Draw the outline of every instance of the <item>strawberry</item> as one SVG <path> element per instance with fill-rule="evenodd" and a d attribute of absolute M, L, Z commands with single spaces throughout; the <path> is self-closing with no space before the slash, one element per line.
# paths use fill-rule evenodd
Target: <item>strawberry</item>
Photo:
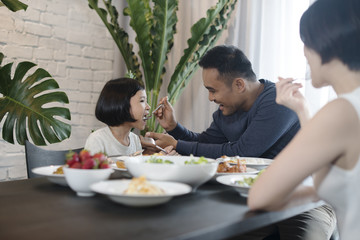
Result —
<path fill-rule="evenodd" d="M 106 160 L 107 158 L 107 157 L 104 153 L 100 152 L 93 155 L 94 160 L 95 159 L 98 159 L 100 162 Z"/>
<path fill-rule="evenodd" d="M 82 167 L 81 163 L 79 162 L 75 162 L 75 163 L 68 167 L 73 168 L 81 169 Z"/>
<path fill-rule="evenodd" d="M 93 169 L 96 163 L 94 160 L 95 159 L 90 158 L 88 158 L 83 162 L 82 166 L 82 169 Z"/>
<path fill-rule="evenodd" d="M 100 169 L 103 169 L 111 167 L 110 166 L 107 160 L 103 161 L 102 161 L 99 166 Z"/>
<path fill-rule="evenodd" d="M 89 151 L 85 149 L 84 149 L 82 150 L 81 150 L 79 155 L 80 159 L 80 162 L 84 162 L 86 159 L 91 158 L 91 155 Z"/>
<path fill-rule="evenodd" d="M 69 158 L 66 160 L 66 164 L 70 166 L 74 164 L 75 163 L 80 161 L 79 159 L 79 155 L 77 153 L 73 152 L 71 158 Z"/>

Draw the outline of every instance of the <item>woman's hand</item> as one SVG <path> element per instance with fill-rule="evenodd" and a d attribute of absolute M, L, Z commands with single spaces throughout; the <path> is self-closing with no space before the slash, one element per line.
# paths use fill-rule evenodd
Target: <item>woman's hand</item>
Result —
<path fill-rule="evenodd" d="M 168 97 L 163 97 L 165 98 L 160 99 L 159 104 L 163 104 L 164 105 L 163 107 L 158 109 L 154 114 L 156 117 L 159 123 L 166 131 L 170 131 L 174 129 L 176 127 L 177 123 L 175 116 L 174 110 L 170 103 L 168 101 Z"/>
<path fill-rule="evenodd" d="M 300 93 L 299 89 L 303 87 L 301 83 L 293 83 L 294 79 L 290 78 L 283 78 L 279 77 L 279 80 L 276 84 L 276 102 L 296 112 L 299 118 L 302 126 L 310 119 L 310 114 L 305 97 Z"/>

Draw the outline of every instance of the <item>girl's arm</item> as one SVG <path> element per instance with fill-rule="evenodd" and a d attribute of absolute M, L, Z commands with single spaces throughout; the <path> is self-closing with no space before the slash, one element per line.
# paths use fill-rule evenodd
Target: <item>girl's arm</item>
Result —
<path fill-rule="evenodd" d="M 265 172 L 259 177 L 250 190 L 248 200 L 249 207 L 253 210 L 261 209 L 268 210 L 273 210 L 281 207 L 287 204 L 295 198 L 304 197 L 309 197 L 310 191 L 301 192 L 298 186 L 304 179 L 320 169 L 327 166 L 345 153 L 345 149 L 358 131 L 354 131 L 358 125 L 358 118 L 354 109 L 345 99 L 337 99 L 327 105 L 315 115 L 299 133 L 294 138 L 288 145 L 275 159 Z"/>

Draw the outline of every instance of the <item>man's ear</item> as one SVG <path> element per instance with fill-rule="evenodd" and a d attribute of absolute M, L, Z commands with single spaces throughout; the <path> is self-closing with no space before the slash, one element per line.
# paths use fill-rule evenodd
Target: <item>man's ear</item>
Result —
<path fill-rule="evenodd" d="M 244 79 L 240 78 L 235 78 L 233 81 L 233 89 L 236 91 L 240 92 L 244 92 L 245 90 L 245 83 Z"/>

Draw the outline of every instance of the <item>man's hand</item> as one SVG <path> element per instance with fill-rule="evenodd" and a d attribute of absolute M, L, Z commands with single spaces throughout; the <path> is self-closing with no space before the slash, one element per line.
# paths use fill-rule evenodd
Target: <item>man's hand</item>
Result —
<path fill-rule="evenodd" d="M 167 96 L 161 99 L 160 98 L 159 104 L 163 104 L 164 105 L 163 107 L 158 109 L 154 114 L 156 117 L 159 123 L 166 131 L 170 131 L 174 129 L 176 127 L 177 123 L 175 117 L 174 109 L 168 101 L 168 97 Z"/>
<path fill-rule="evenodd" d="M 144 135 L 147 137 L 150 137 L 154 139 L 157 145 L 158 145 L 163 148 L 165 148 L 169 146 L 172 146 L 172 149 L 176 150 L 177 141 L 171 135 L 162 133 L 148 132 Z"/>

